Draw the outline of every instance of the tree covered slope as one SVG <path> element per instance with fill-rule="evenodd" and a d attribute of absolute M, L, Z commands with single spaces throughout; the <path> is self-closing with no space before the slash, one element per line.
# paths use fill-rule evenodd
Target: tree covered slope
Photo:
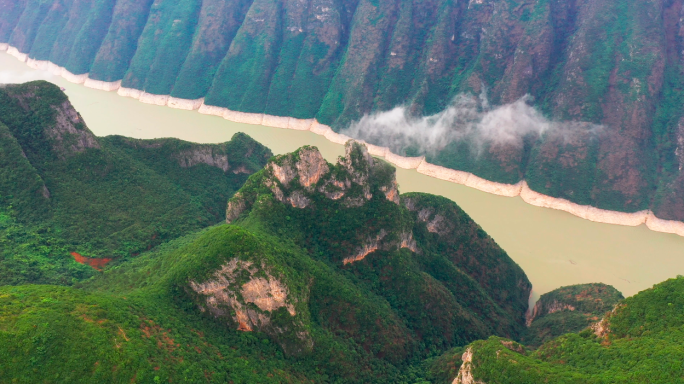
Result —
<path fill-rule="evenodd" d="M 579 333 L 570 333 L 549 339 L 536 349 L 531 349 L 513 341 L 498 337 L 493 337 L 476 342 L 431 361 L 427 369 L 438 379 L 434 383 L 512 383 L 631 383 L 638 382 L 661 383 L 682 383 L 684 354 L 681 347 L 683 318 L 684 280 L 680 277 L 664 282 L 621 301 L 601 319 Z M 592 293 L 596 298 L 615 299 L 616 293 L 599 286 L 563 287 L 553 294 L 554 298 L 561 298 L 569 293 Z M 593 306 L 580 299 L 574 302 L 586 310 Z M 565 326 L 571 325 L 572 317 L 568 317 Z M 557 327 L 562 325 L 556 320 Z"/>
<path fill-rule="evenodd" d="M 0 251 L 4 257 L 0 263 L 2 285 L 24 281 L 47 283 L 63 283 L 71 280 L 60 266 L 49 272 L 43 262 L 47 260 L 60 264 L 74 252 L 90 257 L 116 258 L 139 254 L 161 243 L 224 220 L 226 202 L 241 186 L 250 174 L 260 169 L 272 155 L 270 151 L 244 134 L 236 134 L 230 142 L 214 145 L 200 145 L 173 139 L 137 140 L 118 137 L 99 138 L 94 135 L 57 86 L 46 82 L 34 82 L 0 87 L 0 218 L 0 237 L 4 245 Z"/>
<path fill-rule="evenodd" d="M 611 286 L 599 283 L 582 284 L 558 288 L 541 296 L 529 314 L 527 320 L 528 329 L 520 341 L 529 346 L 537 347 L 548 340 L 567 333 L 578 332 L 601 319 L 614 308 L 616 304 L 624 298 L 621 293 Z"/>
<path fill-rule="evenodd" d="M 270 151 L 241 133 L 222 145 L 200 145 L 169 139 L 139 140 L 116 136 L 95 138 L 59 88 L 45 81 L 0 87 L 0 383 L 149 383 L 166 382 L 255 383 L 585 383 L 680 382 L 683 374 L 684 278 L 671 279 L 627 299 L 609 285 L 591 284 L 563 287 L 542 296 L 529 317 L 525 317 L 531 285 L 521 268 L 452 200 L 421 193 L 400 194 L 393 166 L 370 156 L 365 146 L 350 140 L 335 165 L 327 162 L 315 147 L 306 146 L 288 154 L 272 157 Z M 97 269 L 76 262 L 69 254 L 75 250 L 89 256 L 117 259 Z"/>
<path fill-rule="evenodd" d="M 71 287 L 29 284 L 0 287 L 0 370 L 11 382 L 264 382 L 413 383 L 424 378 L 421 360 L 491 335 L 519 338 L 525 330 L 524 317 L 531 286 L 524 273 L 489 236 L 454 203 L 441 197 L 415 193 L 399 195 L 393 166 L 370 157 L 365 147 L 351 141 L 337 164 L 328 164 L 315 147 L 303 147 L 296 152 L 271 158 L 266 167 L 253 174 L 227 204 L 226 223 L 190 232 L 135 257 L 123 259 Z M 177 142 L 163 141 L 145 164 L 157 174 L 176 181 L 191 177 L 175 168 L 165 171 L 165 153 L 179 154 Z M 115 146 L 121 154 L 161 142 L 112 137 L 97 141 Z M 1 224 L 11 219 L 0 215 Z"/>
<path fill-rule="evenodd" d="M 512 103 L 529 94 L 528 101 L 553 121 L 577 121 L 600 125 L 601 129 L 569 136 L 562 128 L 514 142 L 493 140 L 475 148 L 470 143 L 449 139 L 430 149 L 397 143 L 392 150 L 412 155 L 426 154 L 430 162 L 474 173 L 489 180 L 513 184 L 524 178 L 536 192 L 606 209 L 631 212 L 650 208 L 662 219 L 684 220 L 684 175 L 682 171 L 682 57 L 683 53 L 681 0 L 536 0 L 532 1 L 502 0 L 482 1 L 424 0 L 182 0 L 1 0 L 0 5 L 0 39 L 37 60 L 49 60 L 75 74 L 89 73 L 91 79 L 122 82 L 122 86 L 187 99 L 205 98 L 205 103 L 239 111 L 302 118 L 314 118 L 339 130 L 368 113 L 404 105 L 413 116 L 432 115 L 450 106 L 457 95 L 468 95 L 470 108 L 484 112 L 490 107 Z"/>
<path fill-rule="evenodd" d="M 252 176 L 241 190 L 229 201 L 227 217 L 230 222 L 289 239 L 295 245 L 307 251 L 310 256 L 344 272 L 355 280 L 361 281 L 376 294 L 386 299 L 409 325 L 409 329 L 425 328 L 417 335 L 408 335 L 428 349 L 458 344 L 480 332 L 518 334 L 522 329 L 521 315 L 526 310 L 530 284 L 521 269 L 461 210 L 450 200 L 426 194 L 408 194 L 399 196 L 393 167 L 369 156 L 364 146 L 349 141 L 346 147 L 346 156 L 333 165 L 326 162 L 314 147 L 304 147 L 291 154 L 277 157 L 268 164 L 264 170 Z M 487 273 L 496 269 L 496 274 Z M 331 319 L 338 317 L 331 313 Z"/>

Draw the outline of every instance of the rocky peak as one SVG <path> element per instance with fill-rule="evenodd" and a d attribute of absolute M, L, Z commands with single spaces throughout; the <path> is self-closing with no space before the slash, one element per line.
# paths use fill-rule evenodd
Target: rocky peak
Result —
<path fill-rule="evenodd" d="M 80 116 L 68 101 L 64 101 L 62 104 L 51 107 L 56 111 L 55 118 L 55 123 L 50 127 L 46 129 L 46 134 L 52 141 L 52 148 L 59 158 L 66 158 L 74 154 L 84 152 L 87 148 L 100 149 L 101 147 L 94 134 L 88 129 Z"/>
<path fill-rule="evenodd" d="M 399 205 L 399 193 L 394 168 L 385 162 L 376 160 L 369 154 L 364 144 L 350 140 L 345 144 L 345 156 L 339 158 L 336 165 L 328 163 L 316 147 L 305 146 L 292 153 L 278 156 L 267 164 L 258 182 L 269 189 L 277 201 L 302 209 L 310 206 L 316 195 L 323 195 L 326 199 L 340 201 L 347 207 L 360 207 L 373 198 L 374 193 L 380 193 L 388 200 Z M 250 197 L 246 192 L 236 194 L 228 205 L 227 222 L 233 221 L 254 202 L 255 196 Z"/>
<path fill-rule="evenodd" d="M 350 139 L 345 146 L 345 156 L 339 158 L 338 163 L 347 170 L 353 182 L 360 184 L 367 184 L 369 178 L 372 170 L 375 164 L 375 161 L 368 151 L 365 145 Z"/>
<path fill-rule="evenodd" d="M 300 158 L 296 165 L 298 175 L 300 184 L 309 190 L 311 190 L 313 186 L 317 184 L 323 175 L 329 173 L 330 169 L 327 163 L 318 150 L 308 147 L 302 149 L 299 153 Z"/>
<path fill-rule="evenodd" d="M 291 181 L 297 177 L 300 185 L 310 191 L 313 185 L 317 184 L 321 177 L 330 171 L 328 164 L 320 153 L 316 147 L 305 146 L 295 152 L 281 156 L 267 165 L 267 168 L 283 187 L 289 187 Z"/>

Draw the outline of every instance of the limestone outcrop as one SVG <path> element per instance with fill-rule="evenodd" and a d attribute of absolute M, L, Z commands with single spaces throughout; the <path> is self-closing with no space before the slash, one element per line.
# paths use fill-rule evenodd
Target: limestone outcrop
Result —
<path fill-rule="evenodd" d="M 191 150 L 183 151 L 179 152 L 176 156 L 179 162 L 179 165 L 184 168 L 189 168 L 200 164 L 204 164 L 221 169 L 225 172 L 229 171 L 231 167 L 228 161 L 227 155 L 223 153 L 216 153 L 212 147 L 205 146 L 207 147 L 198 147 Z M 235 169 L 236 173 L 241 171 Z"/>
<path fill-rule="evenodd" d="M 246 202 L 243 196 L 239 191 L 231 199 L 228 203 L 226 213 L 226 223 L 230 224 L 232 222 L 238 218 L 247 208 Z"/>
<path fill-rule="evenodd" d="M 561 302 L 554 300 L 553 302 L 544 304 L 540 301 L 537 302 L 532 310 L 527 317 L 526 323 L 529 328 L 534 319 L 541 315 L 542 313 L 546 314 L 550 314 L 566 310 L 571 311 L 575 311 L 576 309 L 573 305 Z"/>
<path fill-rule="evenodd" d="M 453 223 L 448 222 L 442 214 L 436 213 L 434 209 L 428 208 L 417 209 L 413 200 L 411 199 L 406 199 L 405 204 L 410 211 L 417 211 L 417 216 L 419 221 L 426 223 L 426 227 L 429 232 L 436 233 L 440 235 L 447 235 L 454 227 Z"/>
<path fill-rule="evenodd" d="M 345 145 L 345 156 L 339 158 L 337 165 L 328 164 L 316 147 L 305 146 L 292 153 L 279 156 L 266 165 L 260 183 L 271 191 L 276 200 L 301 209 L 308 208 L 316 195 L 321 195 L 330 200 L 339 201 L 347 207 L 360 207 L 374 197 L 371 189 L 375 188 L 389 201 L 399 205 L 399 192 L 393 167 L 372 157 L 364 144 L 350 140 Z M 242 195 L 236 195 L 229 203 L 227 216 L 228 222 L 234 221 L 252 203 Z"/>
<path fill-rule="evenodd" d="M 374 238 L 368 238 L 364 245 L 358 250 L 355 254 L 348 257 L 343 260 L 343 264 L 347 264 L 362 260 L 369 254 L 376 251 L 381 248 L 381 241 L 386 237 L 387 233 L 385 230 L 381 230 Z"/>
<path fill-rule="evenodd" d="M 365 207 L 372 199 L 380 199 L 399 205 L 400 197 L 394 168 L 382 161 L 374 158 L 369 152 L 365 144 L 349 140 L 345 145 L 345 155 L 340 157 L 336 165 L 329 164 L 316 148 L 305 146 L 292 153 L 277 157 L 267 164 L 260 178 L 255 182 L 266 188 L 276 201 L 298 209 L 317 209 L 321 199 L 333 201 L 341 204 L 341 209 Z M 340 260 L 345 265 L 362 260 L 368 255 L 379 250 L 389 251 L 404 248 L 416 253 L 420 252 L 409 226 L 390 235 L 389 228 L 379 228 L 372 234 L 366 234 L 357 239 L 356 247 Z M 239 192 L 229 201 L 226 215 L 228 224 L 233 222 L 249 209 L 256 199 Z"/>
<path fill-rule="evenodd" d="M 46 134 L 52 141 L 53 150 L 59 157 L 64 158 L 77 153 L 81 153 L 89 149 L 97 149 L 101 148 L 94 134 L 85 128 L 85 124 L 80 116 L 69 102 L 66 101 L 60 105 L 52 108 L 56 110 L 56 124 L 46 130 Z"/>
<path fill-rule="evenodd" d="M 234 258 L 224 264 L 205 281 L 189 281 L 189 288 L 200 297 L 198 305 L 202 312 L 208 312 L 216 318 L 229 320 L 238 330 L 247 332 L 258 331 L 265 332 L 278 341 L 287 353 L 296 354 L 311 350 L 313 343 L 311 336 L 295 308 L 297 301 L 291 294 L 288 287 L 281 278 L 275 277 L 265 264 L 257 264 L 251 261 Z M 289 320 L 284 322 L 280 319 L 276 320 L 277 311 L 283 311 L 289 315 Z"/>
<path fill-rule="evenodd" d="M 485 384 L 484 382 L 476 380 L 475 379 L 472 372 L 473 370 L 473 354 L 472 347 L 470 347 L 463 353 L 462 358 L 463 362 L 457 376 L 451 384 Z"/>

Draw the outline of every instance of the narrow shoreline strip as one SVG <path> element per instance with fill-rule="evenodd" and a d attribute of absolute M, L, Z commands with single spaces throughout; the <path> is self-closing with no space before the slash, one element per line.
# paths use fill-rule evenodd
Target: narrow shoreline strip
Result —
<path fill-rule="evenodd" d="M 544 195 L 529 188 L 525 179 L 513 185 L 494 182 L 479 177 L 471 173 L 447 168 L 426 162 L 424 157 L 406 157 L 392 153 L 388 148 L 369 144 L 364 142 L 367 146 L 371 155 L 381 158 L 402 169 L 414 169 L 419 173 L 432 177 L 473 188 L 488 193 L 508 197 L 519 197 L 528 204 L 539 207 L 564 211 L 576 216 L 593 222 L 627 226 L 637 226 L 643 224 L 652 231 L 674 234 L 684 237 L 684 222 L 657 218 L 652 211 L 647 210 L 631 213 L 606 210 L 587 205 L 580 205 L 564 199 Z M 111 92 L 116 91 L 118 95 L 133 98 L 143 103 L 185 110 L 197 111 L 202 114 L 218 116 L 233 122 L 312 132 L 322 136 L 333 143 L 342 144 L 353 138 L 335 132 L 328 126 L 320 123 L 315 119 L 306 119 L 233 111 L 226 108 L 204 104 L 204 98 L 193 100 L 176 98 L 169 95 L 155 95 L 136 89 L 121 87 L 121 80 L 113 82 L 90 79 L 87 74 L 74 74 L 52 62 L 35 60 L 7 43 L 0 43 L 0 51 L 5 51 L 31 68 L 46 71 L 61 77 L 70 82 L 94 89 Z"/>

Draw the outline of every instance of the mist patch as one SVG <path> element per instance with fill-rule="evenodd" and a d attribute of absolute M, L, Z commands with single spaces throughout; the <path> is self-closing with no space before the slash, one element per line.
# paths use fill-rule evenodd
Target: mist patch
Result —
<path fill-rule="evenodd" d="M 413 116 L 406 105 L 398 106 L 390 110 L 368 114 L 341 131 L 342 134 L 377 145 L 387 147 L 394 153 L 414 156 L 422 154 L 433 155 L 442 150 L 450 143 L 460 141 L 469 143 L 473 148 L 472 153 L 479 155 L 486 145 L 511 145 L 522 147 L 524 137 L 552 135 L 562 137 L 564 141 L 570 141 L 578 134 L 598 134 L 604 127 L 589 122 L 567 121 L 553 121 L 547 118 L 531 105 L 532 99 L 531 95 L 526 95 L 512 103 L 494 107 L 490 107 L 486 94 L 482 93 L 479 97 L 469 94 L 461 94 L 455 97 L 445 110 L 430 116 Z"/>

